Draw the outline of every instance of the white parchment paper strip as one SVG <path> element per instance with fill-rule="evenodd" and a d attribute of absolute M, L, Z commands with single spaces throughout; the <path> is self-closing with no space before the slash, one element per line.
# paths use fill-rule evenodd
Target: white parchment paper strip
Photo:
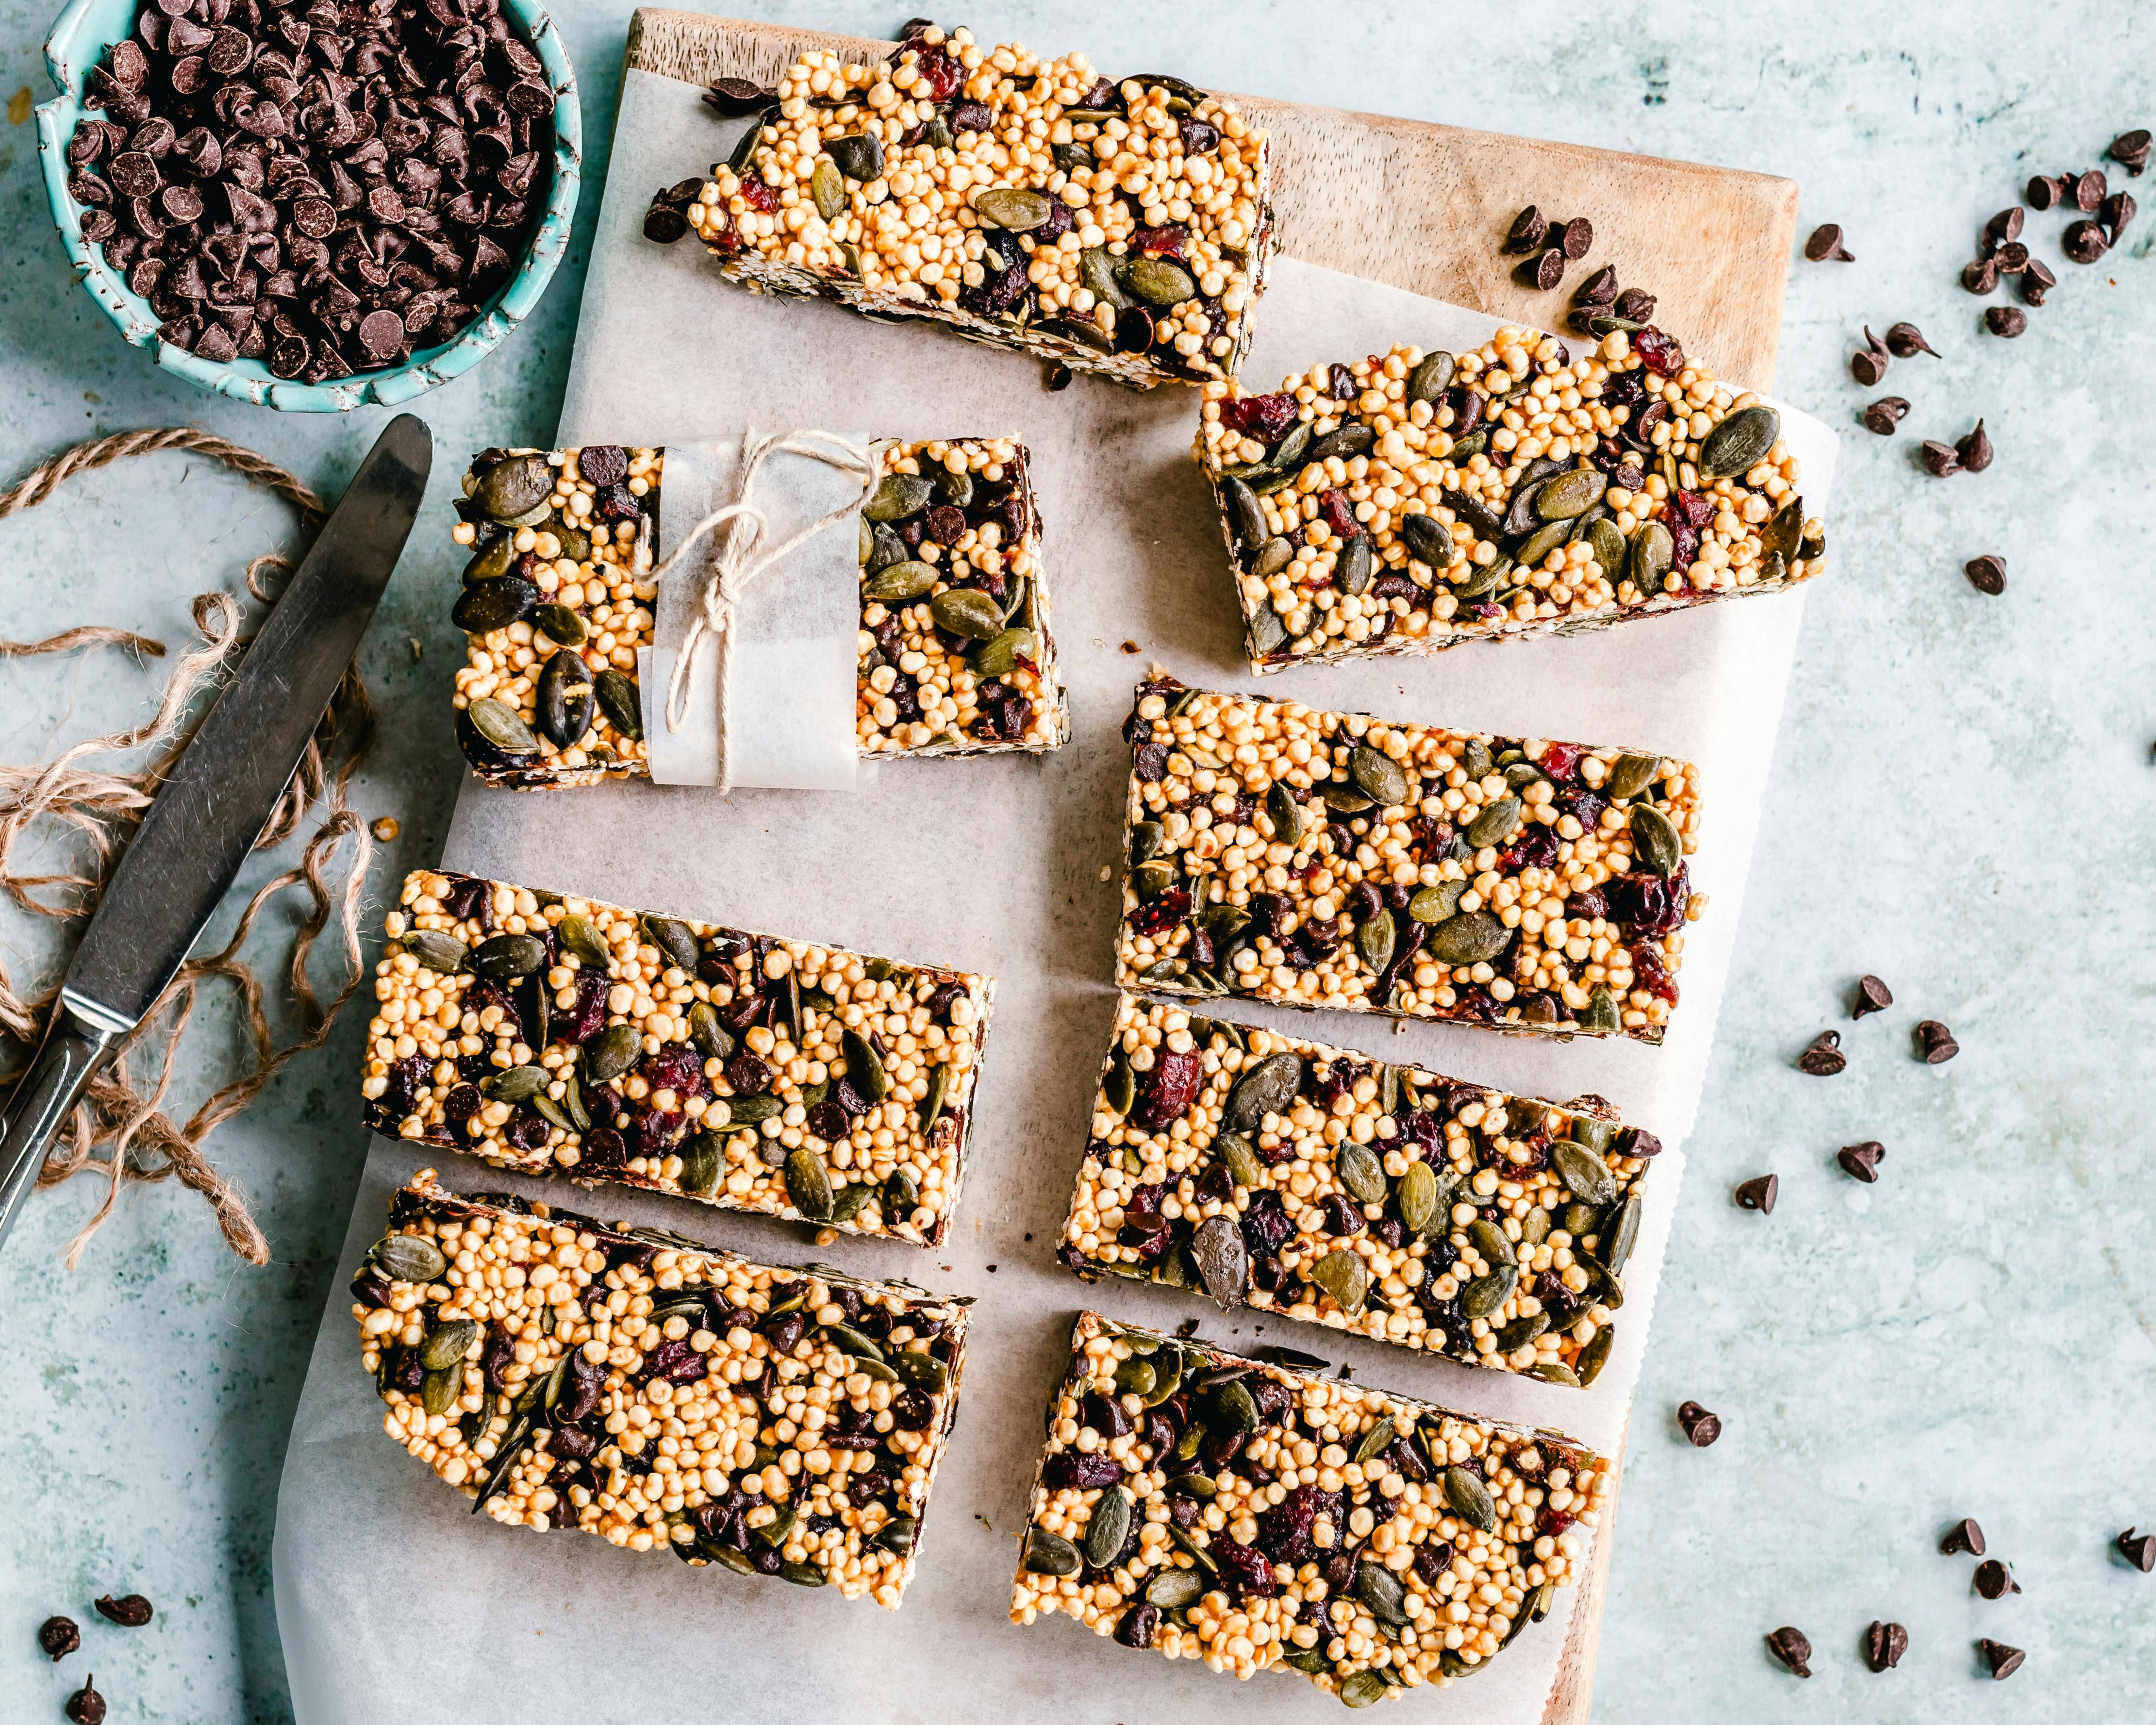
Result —
<path fill-rule="evenodd" d="M 660 783 L 711 787 L 720 781 L 720 726 L 731 718 L 726 747 L 735 787 L 834 790 L 853 788 L 857 766 L 855 714 L 859 615 L 859 568 L 855 535 L 848 521 L 816 535 L 748 583 L 737 600 L 730 699 L 721 703 L 718 683 L 718 642 L 706 631 L 694 652 L 682 728 L 670 731 L 664 711 L 675 663 L 692 619 L 701 614 L 712 557 L 731 523 L 706 535 L 662 581 L 654 610 L 654 644 L 638 655 L 644 734 L 653 778 Z M 737 436 L 667 446 L 661 495 L 659 559 L 662 565 L 706 514 L 738 500 L 744 439 Z M 767 517 L 762 544 L 777 546 L 861 491 L 860 479 L 818 459 L 775 450 L 760 465 L 749 499 Z M 842 431 L 844 441 L 866 450 L 867 434 Z"/>
<path fill-rule="evenodd" d="M 536 1702 L 567 1716 L 722 1717 L 732 1725 L 932 1725 L 973 1717 L 1027 1725 L 1214 1718 L 1254 1725 L 1332 1718 L 1338 1704 L 1295 1676 L 1262 1675 L 1247 1683 L 1115 1646 L 1059 1618 L 1019 1630 L 1004 1615 L 1045 1395 L 1060 1378 L 1072 1313 L 1082 1304 L 1166 1329 L 1188 1317 L 1229 1347 L 1281 1341 L 1352 1363 L 1358 1380 L 1620 1446 L 1728 963 L 1802 607 L 1801 593 L 1734 602 L 1585 637 L 1249 676 L 1216 516 L 1189 453 L 1198 398 L 1181 388 L 1139 396 L 1091 379 L 1047 395 L 1033 363 L 918 327 L 886 327 L 827 305 L 759 299 L 722 282 L 693 244 L 654 248 L 638 231 L 649 191 L 726 149 L 691 86 L 629 73 L 562 429 L 563 438 L 695 439 L 720 424 L 865 423 L 894 436 L 1017 434 L 1032 447 L 1075 741 L 1045 757 L 883 764 L 850 796 L 746 792 L 724 801 L 678 788 L 614 784 L 538 798 L 465 785 L 444 861 L 530 883 L 998 973 L 964 1202 L 940 1254 L 850 1239 L 819 1250 L 784 1226 L 627 1193 L 552 1192 L 572 1208 L 658 1222 L 781 1261 L 813 1257 L 980 1296 L 957 1431 L 924 1527 L 921 1567 L 901 1614 L 618 1551 L 595 1539 L 496 1527 L 386 1439 L 342 1291 L 398 1179 L 432 1159 L 457 1188 L 543 1189 L 455 1158 L 375 1142 L 295 1425 L 280 1500 L 275 1577 L 297 1715 L 304 1725 L 455 1716 L 460 1725 L 526 1725 Z M 1111 959 L 1127 751 L 1116 735 L 1138 673 L 1154 658 L 1189 682 L 1512 734 L 1651 746 L 1702 764 L 1706 825 L 1692 874 L 1712 908 L 1688 933 L 1681 1008 L 1664 1046 L 1505 1038 L 1471 1028 L 1235 1005 L 1235 1016 L 1553 1099 L 1595 1091 L 1664 1137 L 1610 1362 L 1587 1393 L 1483 1371 L 1116 1281 L 1084 1287 L 1049 1256 L 1074 1183 L 1113 1010 Z M 1261 387 L 1307 365 L 1393 345 L 1479 345 L 1493 320 L 1284 259 L 1262 307 L 1248 376 Z M 1537 1725 L 1576 1598 L 1571 1593 L 1473 1681 L 1398 1703 L 1419 1721 Z M 1833 440 L 1793 413 L 1784 422 L 1807 455 L 1807 507 L 1820 508 Z"/>

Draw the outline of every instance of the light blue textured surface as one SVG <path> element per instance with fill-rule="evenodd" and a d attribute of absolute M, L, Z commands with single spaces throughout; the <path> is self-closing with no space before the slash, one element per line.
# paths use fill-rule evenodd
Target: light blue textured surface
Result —
<path fill-rule="evenodd" d="M 1813 593 L 1722 1029 L 1658 1307 L 1619 1510 L 1595 1719 L 2143 1721 L 2156 1714 L 2156 1586 L 2107 1552 L 2126 1524 L 2156 1525 L 2148 1437 L 2156 1414 L 2156 1152 L 2150 1144 L 2156 659 L 2142 531 L 2156 417 L 2154 220 L 2092 270 L 2059 261 L 2059 216 L 2031 217 L 2029 235 L 2062 280 L 2019 342 L 1987 337 L 1954 278 L 1983 220 L 2035 172 L 2091 166 L 2114 131 L 2156 121 L 2150 8 L 1980 4 L 1951 13 L 1835 3 L 1793 18 L 1753 8 L 1430 8 L 1194 4 L 1184 16 L 1054 3 L 974 8 L 977 33 L 1173 68 L 1220 86 L 1772 171 L 1803 184 L 1800 228 L 1839 220 L 1857 264 L 1794 266 L 1777 389 L 1839 424 L 1866 398 L 1844 369 L 1861 326 L 1914 319 L 1943 356 L 1897 363 L 1885 387 L 1916 404 L 1898 439 L 1848 438 L 1830 529 L 1831 574 Z M 224 1253 L 200 1199 L 171 1185 L 130 1192 L 74 1276 L 59 1257 L 98 1199 L 85 1182 L 36 1202 L 0 1262 L 0 1348 L 12 1370 L 0 1416 L 0 1717 L 46 1719 L 91 1669 L 119 1720 L 280 1721 L 289 1717 L 268 1581 L 270 1515 L 283 1442 L 360 1163 L 352 1100 L 360 1024 L 352 1022 L 213 1142 L 256 1204 L 275 1262 L 253 1271 Z M 0 467 L 10 475 L 84 436 L 200 420 L 336 489 L 386 415 L 302 420 L 202 397 L 145 362 L 73 285 L 44 209 L 28 125 L 0 132 Z M 0 634 L 20 639 L 92 619 L 184 640 L 187 603 L 290 529 L 280 507 L 195 462 L 163 456 L 77 481 L 56 501 L 0 526 L 10 557 Z M 459 644 L 440 602 L 457 559 L 422 530 L 365 650 L 383 733 L 357 802 L 404 824 L 375 867 L 376 908 L 405 868 L 436 856 L 459 769 L 441 713 Z M 553 425 L 613 110 L 625 9 L 571 0 L 554 11 L 580 74 L 592 159 L 575 242 L 552 293 L 495 356 L 422 403 L 443 454 L 430 515 L 442 516 L 459 451 L 546 439 Z M 137 715 L 162 674 L 99 657 L 8 665 L 0 759 L 21 762 Z M 2027 1591 L 1994 1604 L 1968 1591 L 1971 1560 L 1936 1554 L 1940 1529 L 1973 1513 Z M 2000 449 L 1989 474 L 1937 482 L 1912 464 L 1919 438 L 1958 435 L 1981 413 Z M 42 6 L 4 0 L 0 91 L 44 90 Z M 792 21 L 889 34 L 902 9 L 829 4 L 749 8 Z M 1897 1673 L 1868 1674 L 1857 1641 L 1875 1615 L 1906 1623 L 1912 1647 Z M 1818 1028 L 1840 1024 L 1851 1062 L 1838 1079 L 1801 1078 L 1790 1062 Z M 1910 1059 L 1908 1028 L 1926 1015 L 1951 1023 L 1964 1051 L 1937 1070 Z M 1790 1622 L 1815 1644 L 1810 1684 L 1775 1668 L 1759 1637 Z M 84 1622 L 86 1651 L 51 1668 L 31 1638 L 55 1609 Z M 1722 1413 L 1727 1435 L 1705 1453 L 1684 1445 L 1670 1410 L 1690 1396 Z M 1834 1168 L 1837 1145 L 1872 1137 L 1888 1147 L 1879 1185 L 1860 1189 Z M 88 1609 L 103 1591 L 147 1593 L 157 1625 L 122 1632 Z M 1842 1001 L 1862 968 L 1894 985 L 1893 1011 L 1850 1026 Z M 1729 1184 L 1773 1168 L 1784 1186 L 1771 1219 L 1735 1211 Z M 2030 1651 L 2013 1680 L 1985 1682 L 1972 1644 L 1986 1633 Z M 49 937 L 16 916 L 0 955 L 21 987 Z M 2006 557 L 2008 593 L 1981 599 L 1958 567 L 1984 550 Z"/>

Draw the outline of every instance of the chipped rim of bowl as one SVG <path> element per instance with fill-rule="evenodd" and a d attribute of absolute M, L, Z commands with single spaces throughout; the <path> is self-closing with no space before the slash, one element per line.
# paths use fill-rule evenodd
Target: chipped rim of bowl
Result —
<path fill-rule="evenodd" d="M 130 344 L 150 350 L 158 366 L 211 393 L 284 411 L 341 413 L 367 404 L 398 405 L 463 373 L 497 347 L 536 305 L 568 247 L 580 179 L 581 132 L 579 100 L 571 62 L 552 18 L 534 0 L 502 0 L 503 9 L 525 32 L 555 92 L 553 162 L 547 208 L 515 274 L 450 341 L 416 352 L 401 366 L 316 385 L 275 377 L 259 359 L 213 362 L 161 339 L 159 319 L 80 232 L 80 211 L 67 191 L 69 141 L 81 117 L 88 75 L 110 45 L 132 29 L 139 0 L 71 0 L 52 28 L 44 49 L 49 73 L 60 94 L 36 110 L 40 161 L 50 211 L 75 275 Z"/>

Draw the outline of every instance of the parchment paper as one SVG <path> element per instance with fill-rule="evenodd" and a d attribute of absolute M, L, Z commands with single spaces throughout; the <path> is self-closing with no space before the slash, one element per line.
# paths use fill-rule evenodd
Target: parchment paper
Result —
<path fill-rule="evenodd" d="M 887 327 L 821 304 L 773 301 L 724 284 L 692 244 L 657 249 L 638 237 L 648 192 L 726 149 L 690 86 L 629 72 L 562 429 L 562 438 L 664 442 L 712 425 L 843 419 L 900 436 L 1018 433 L 1033 449 L 1075 741 L 1044 757 L 886 762 L 864 770 L 860 793 L 695 792 L 617 783 L 542 797 L 465 786 L 444 860 L 453 867 L 999 975 L 963 1203 L 941 1253 L 850 1239 L 818 1250 L 788 1226 L 624 1192 L 552 1191 L 572 1208 L 660 1223 L 783 1262 L 814 1257 L 979 1297 L 957 1432 L 924 1527 L 921 1565 L 901 1614 L 618 1551 L 597 1540 L 497 1527 L 385 1439 L 342 1290 L 399 1179 L 431 1159 L 458 1189 L 543 1189 L 455 1158 L 375 1142 L 293 1432 L 280 1498 L 274 1574 L 295 1708 L 304 1725 L 410 1717 L 520 1725 L 535 1711 L 610 1721 L 673 1717 L 767 1725 L 904 1725 L 981 1717 L 1055 1725 L 1177 1718 L 1254 1724 L 1333 1718 L 1338 1703 L 1296 1677 L 1265 1674 L 1247 1682 L 1116 1647 L 1063 1619 L 1009 1625 L 1007 1593 L 1045 1407 L 1081 1306 L 1165 1328 L 1197 1317 L 1207 1337 L 1239 1347 L 1278 1341 L 1353 1364 L 1358 1380 L 1570 1432 L 1609 1453 L 1621 1444 L 1724 980 L 1801 610 L 1801 593 L 1743 600 L 1580 638 L 1281 672 L 1255 685 L 1269 696 L 1529 736 L 1650 746 L 1702 763 L 1705 824 L 1693 879 L 1712 904 L 1688 934 L 1683 1002 L 1664 1045 L 1506 1038 L 1482 1029 L 1234 1005 L 1243 1019 L 1556 1100 L 1594 1091 L 1664 1137 L 1610 1362 L 1589 1392 L 1471 1368 L 1119 1281 L 1085 1287 L 1050 1256 L 1074 1181 L 1115 1002 L 1109 984 L 1127 751 L 1116 734 L 1137 675 L 1153 660 L 1199 685 L 1251 688 L 1216 518 L 1189 450 L 1197 397 L 1178 388 L 1141 396 L 1092 379 L 1046 394 L 1034 363 L 916 326 Z M 1269 382 L 1320 357 L 1481 341 L 1492 320 L 1283 259 L 1263 305 L 1249 377 Z M 1577 1592 L 1472 1681 L 1388 1702 L 1414 1719 L 1531 1725 L 1541 1717 Z M 1808 447 L 1807 508 L 1823 504 L 1832 438 L 1789 414 Z"/>
<path fill-rule="evenodd" d="M 693 618 L 701 614 L 713 557 L 737 522 L 726 522 L 704 536 L 663 580 L 654 610 L 654 644 L 638 655 L 644 727 L 652 778 L 660 783 L 710 787 L 719 783 L 721 730 L 732 783 L 737 787 L 842 790 L 854 788 L 857 758 L 855 717 L 859 616 L 859 566 L 855 524 L 846 520 L 818 534 L 755 576 L 737 597 L 727 699 L 720 697 L 718 641 L 707 629 L 693 655 L 680 731 L 669 730 L 665 710 L 675 665 Z M 764 514 L 763 548 L 778 547 L 863 490 L 860 478 L 814 457 L 774 450 L 759 465 L 748 499 L 739 491 L 745 440 L 764 434 L 757 431 L 668 446 L 661 493 L 659 558 L 663 565 L 710 512 L 746 500 Z M 865 452 L 866 434 L 845 431 L 834 435 Z"/>

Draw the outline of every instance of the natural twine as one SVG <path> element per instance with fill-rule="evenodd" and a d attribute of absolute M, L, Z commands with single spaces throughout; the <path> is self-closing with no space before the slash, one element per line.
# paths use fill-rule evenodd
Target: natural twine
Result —
<path fill-rule="evenodd" d="M 126 1183 L 177 1178 L 209 1200 L 228 1245 L 252 1264 L 266 1264 L 269 1248 L 240 1192 L 208 1162 L 203 1146 L 217 1127 L 249 1105 L 295 1055 L 320 1047 L 362 978 L 358 917 L 372 842 L 364 824 L 346 804 L 346 789 L 372 737 L 372 706 L 355 668 L 349 669 L 254 848 L 266 850 L 291 836 L 326 793 L 327 813 L 297 861 L 254 892 L 229 941 L 218 953 L 192 957 L 97 1078 L 38 1174 L 43 1189 L 90 1170 L 109 1181 L 103 1204 L 69 1245 L 65 1260 L 74 1269 Z M 234 670 L 249 646 L 234 595 L 213 591 L 192 601 L 198 643 L 178 660 L 147 724 L 77 742 L 47 763 L 0 766 L 0 891 L 27 913 L 64 921 L 85 921 L 94 910 L 125 840 L 208 709 L 199 698 Z M 69 478 L 131 456 L 176 449 L 208 456 L 293 503 L 311 539 L 325 514 L 320 500 L 296 475 L 254 452 L 198 429 L 176 427 L 124 433 L 80 444 L 38 467 L 0 497 L 0 519 L 45 501 Z M 248 1070 L 216 1091 L 181 1125 L 162 1111 L 180 1067 L 175 1055 L 203 985 L 222 979 L 237 991 L 249 1045 Z M 295 886 L 306 900 L 288 968 L 287 986 L 301 1034 L 280 1047 L 264 1009 L 264 987 L 239 955 L 270 900 Z M 33 642 L 0 641 L 0 660 L 110 646 L 141 658 L 166 655 L 162 642 L 114 628 L 89 624 Z M 59 990 L 19 994 L 0 960 L 0 1034 L 33 1050 Z M 39 820 L 58 824 L 80 857 L 75 873 L 18 874 L 13 865 L 16 845 Z M 307 973 L 312 947 L 335 921 L 346 976 L 325 1009 Z M 293 567 L 286 557 L 270 552 L 251 559 L 244 573 L 249 594 L 274 604 L 263 576 Z M 148 760 L 135 771 L 95 770 L 93 757 L 147 749 Z M 129 1068 L 130 1055 L 157 1039 L 146 1095 Z M 347 850 L 343 880 L 333 887 L 328 875 L 340 850 Z"/>

